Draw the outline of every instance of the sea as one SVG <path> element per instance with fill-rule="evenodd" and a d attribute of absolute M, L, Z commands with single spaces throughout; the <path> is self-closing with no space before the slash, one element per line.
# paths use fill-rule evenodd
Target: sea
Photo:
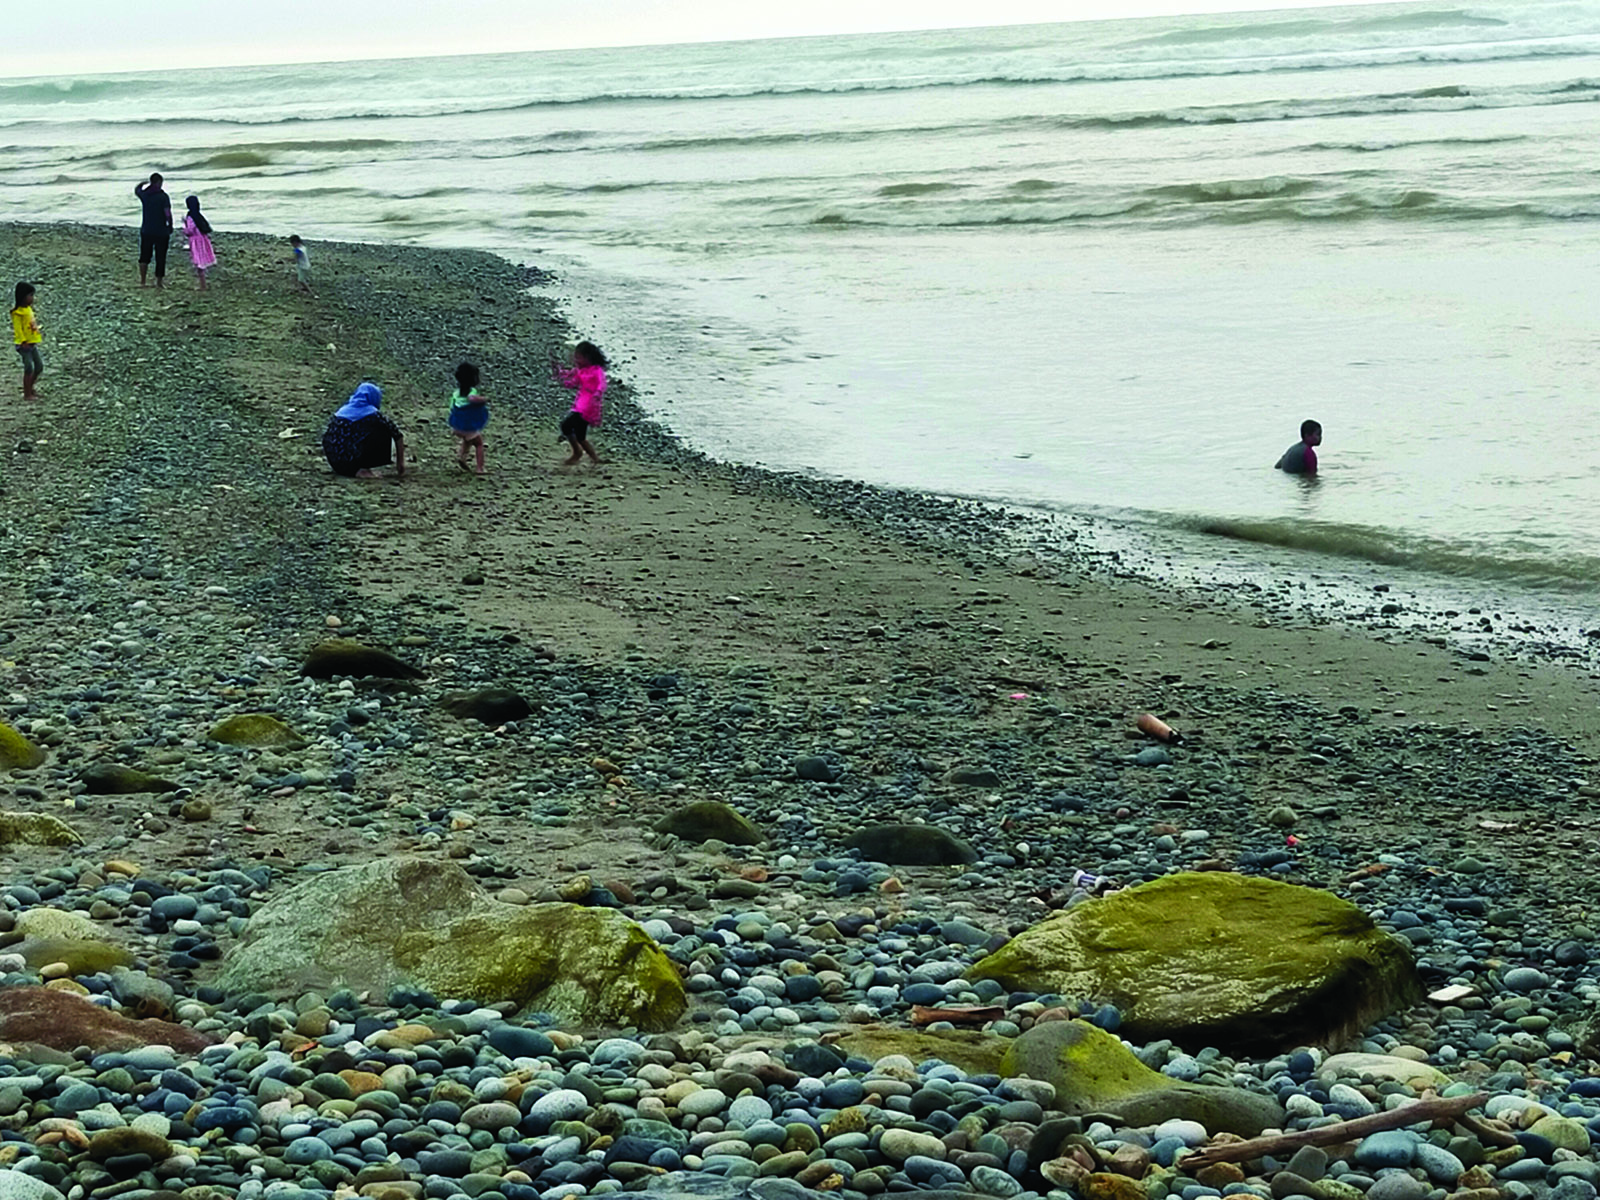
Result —
<path fill-rule="evenodd" d="M 135 180 L 161 169 L 174 196 L 199 193 L 217 230 L 225 284 L 228 229 L 301 234 L 320 273 L 340 269 L 318 241 L 357 240 L 488 249 L 556 272 L 554 291 L 577 330 L 606 348 L 651 413 L 689 444 L 722 459 L 990 501 L 1037 513 L 1156 573 L 1318 579 L 1425 591 L 1438 604 L 1544 613 L 1578 633 L 1600 624 L 1600 323 L 1600 0 L 1500 0 L 1488 3 L 1411 3 L 890 34 L 0 80 L 0 219 L 136 223 Z M 1272 469 L 1306 417 L 1323 423 L 1322 470 L 1313 482 Z"/>

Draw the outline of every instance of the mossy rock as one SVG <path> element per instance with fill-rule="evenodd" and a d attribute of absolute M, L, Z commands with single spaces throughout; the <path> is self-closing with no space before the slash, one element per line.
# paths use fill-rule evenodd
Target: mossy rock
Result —
<path fill-rule="evenodd" d="M 687 842 L 700 843 L 716 839 L 728 845 L 760 845 L 765 839 L 760 830 L 748 819 L 726 804 L 715 801 L 696 801 L 680 807 L 657 822 L 654 828 L 657 832 L 672 834 Z"/>
<path fill-rule="evenodd" d="M 247 935 L 226 961 L 217 983 L 228 991 L 260 991 L 284 996 L 341 988 L 382 993 L 401 985 L 421 986 L 437 993 L 553 1013 L 567 1021 L 661 1029 L 671 1026 L 685 1011 L 686 999 L 678 969 L 642 928 L 615 910 L 558 903 L 514 906 L 489 899 L 457 863 L 394 857 L 322 874 L 267 902 L 252 918 Z"/>
<path fill-rule="evenodd" d="M 90 1136 L 87 1151 L 88 1158 L 98 1162 L 133 1154 L 144 1154 L 159 1163 L 173 1154 L 172 1144 L 164 1137 L 152 1130 L 133 1126 L 98 1130 Z"/>
<path fill-rule="evenodd" d="M 486 725 L 495 726 L 524 719 L 531 715 L 531 706 L 523 696 L 512 690 L 501 687 L 449 693 L 440 699 L 445 709 L 460 718 L 477 720 Z"/>
<path fill-rule="evenodd" d="M 1253 1138 L 1267 1128 L 1281 1127 L 1286 1115 L 1273 1098 L 1239 1089 L 1181 1083 L 1145 1066 L 1119 1038 L 1084 1021 L 1055 1021 L 1037 1025 L 1006 1045 L 999 1073 L 1007 1077 L 1025 1076 L 1049 1082 L 1056 1087 L 1056 1106 L 1069 1114 L 1113 1114 L 1131 1126 L 1155 1125 L 1173 1119 L 1200 1121 L 1210 1133 L 1227 1132 Z"/>
<path fill-rule="evenodd" d="M 349 639 L 331 639 L 314 647 L 308 654 L 302 666 L 302 674 L 310 678 L 327 679 L 337 677 L 405 679 L 419 679 L 425 677 L 422 670 L 386 652 Z"/>
<path fill-rule="evenodd" d="M 307 741 L 277 717 L 262 712 L 230 716 L 212 727 L 207 736 L 210 740 L 227 745 L 257 748 L 277 748 L 300 749 L 307 745 Z"/>
<path fill-rule="evenodd" d="M 79 845 L 84 839 L 70 826 L 58 818 L 48 814 L 6 811 L 0 813 L 0 846 L 19 844 L 53 846 Z"/>
<path fill-rule="evenodd" d="M 104 941 L 56 937 L 30 937 L 14 946 L 10 952 L 21 954 L 29 966 L 36 969 L 54 963 L 66 963 L 72 976 L 95 974 L 127 966 L 132 962 L 132 956 L 127 950 Z"/>
<path fill-rule="evenodd" d="M 932 866 L 945 865 L 965 865 L 977 862 L 979 855 L 969 844 L 937 826 L 908 824 L 888 824 L 860 830 L 845 840 L 845 847 L 859 850 L 866 860 L 895 865 Z"/>
<path fill-rule="evenodd" d="M 40 906 L 21 911 L 16 916 L 13 930 L 27 938 L 62 938 L 78 940 L 103 940 L 107 931 L 92 919 L 76 911 Z"/>
<path fill-rule="evenodd" d="M 1191 1048 L 1213 1045 L 1233 1053 L 1269 1053 L 1302 1044 L 1336 1045 L 1421 994 L 1411 948 L 1378 928 L 1364 911 L 1329 893 L 1279 882 L 1216 872 L 1173 875 L 1079 905 L 1034 926 L 973 966 L 968 979 L 995 979 L 1010 988 L 1111 1002 L 1122 1012 L 1122 1032 L 1135 1042 L 1169 1038 Z"/>
<path fill-rule="evenodd" d="M 86 791 L 92 794 L 112 795 L 120 794 L 160 793 L 178 790 L 179 784 L 121 764 L 109 763 L 98 763 L 85 768 L 79 777 Z"/>
<path fill-rule="evenodd" d="M 37 746 L 8 724 L 0 721 L 0 770 L 30 770 L 42 764 L 46 757 L 44 750 Z"/>
<path fill-rule="evenodd" d="M 847 1054 L 873 1062 L 890 1055 L 902 1055 L 917 1064 L 936 1058 L 969 1074 L 999 1074 L 1009 1041 L 996 1035 L 964 1030 L 940 1032 L 922 1032 L 884 1025 L 868 1025 L 851 1028 L 840 1038 L 830 1043 Z"/>

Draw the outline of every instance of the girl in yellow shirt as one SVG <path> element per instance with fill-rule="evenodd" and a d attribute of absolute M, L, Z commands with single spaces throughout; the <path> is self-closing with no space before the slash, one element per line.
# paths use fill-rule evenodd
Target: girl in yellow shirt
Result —
<path fill-rule="evenodd" d="M 36 288 L 29 282 L 18 282 L 15 288 L 15 302 L 11 312 L 14 343 L 23 363 L 23 399 L 28 400 L 37 398 L 33 387 L 44 369 L 39 347 L 42 337 L 33 309 Z"/>

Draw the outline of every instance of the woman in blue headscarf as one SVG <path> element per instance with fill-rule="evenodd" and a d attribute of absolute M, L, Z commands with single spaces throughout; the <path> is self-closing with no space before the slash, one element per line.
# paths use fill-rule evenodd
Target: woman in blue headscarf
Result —
<path fill-rule="evenodd" d="M 369 381 L 363 381 L 347 401 L 332 417 L 322 437 L 322 445 L 329 465 L 336 474 L 347 477 L 377 478 L 375 469 L 391 463 L 391 444 L 397 477 L 405 475 L 405 450 L 403 436 L 394 424 L 379 411 L 382 400 L 381 388 Z"/>

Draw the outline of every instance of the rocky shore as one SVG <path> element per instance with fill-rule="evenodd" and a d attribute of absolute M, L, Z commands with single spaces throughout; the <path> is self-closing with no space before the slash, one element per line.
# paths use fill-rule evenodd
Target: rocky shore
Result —
<path fill-rule="evenodd" d="M 560 1197 L 642 1189 L 711 1196 L 924 1191 L 1105 1200 L 1304 1195 L 1332 1200 L 1593 1200 L 1600 1089 L 1588 1023 L 1600 990 L 1589 861 L 1600 781 L 1600 693 L 1586 668 L 1357 630 L 1244 598 L 1162 591 L 1058 546 L 1031 550 L 1015 519 L 986 507 L 711 463 L 683 449 L 617 391 L 599 436 L 605 470 L 558 473 L 554 428 L 566 404 L 543 362 L 573 335 L 528 288 L 539 276 L 486 255 L 368 246 L 319 246 L 315 296 L 297 294 L 281 245 L 223 235 L 215 289 L 138 290 L 127 230 L 3 226 L 0 247 L 15 276 L 37 280 L 48 367 L 37 406 L 0 409 L 0 841 L 0 1197 Z M 1391 985 L 1348 971 L 1320 1041 L 1280 1015 L 1283 988 L 1251 997 L 1293 1040 L 1266 1045 L 1250 1023 L 1153 1023 L 1150 994 L 1207 993 L 1171 944 L 1129 980 L 1070 975 L 1018 948 L 1168 877 L 1314 887 L 1416 972 Z M 362 376 L 376 378 L 422 463 L 401 482 L 336 481 L 316 450 L 326 416 Z M 1390 1112 L 1425 1094 L 1472 1099 L 1471 1113 L 1230 1160 L 1184 1156 L 1272 1129 L 1308 1132 Z M 481 364 L 493 408 L 486 480 L 455 470 L 442 418 L 450 371 L 463 356 Z M 1268 959 L 1293 903 L 1206 964 L 1225 983 Z M 1141 711 L 1160 713 L 1184 738 L 1156 744 L 1132 726 Z M 1135 924 L 1182 929 L 1192 898 Z"/>

